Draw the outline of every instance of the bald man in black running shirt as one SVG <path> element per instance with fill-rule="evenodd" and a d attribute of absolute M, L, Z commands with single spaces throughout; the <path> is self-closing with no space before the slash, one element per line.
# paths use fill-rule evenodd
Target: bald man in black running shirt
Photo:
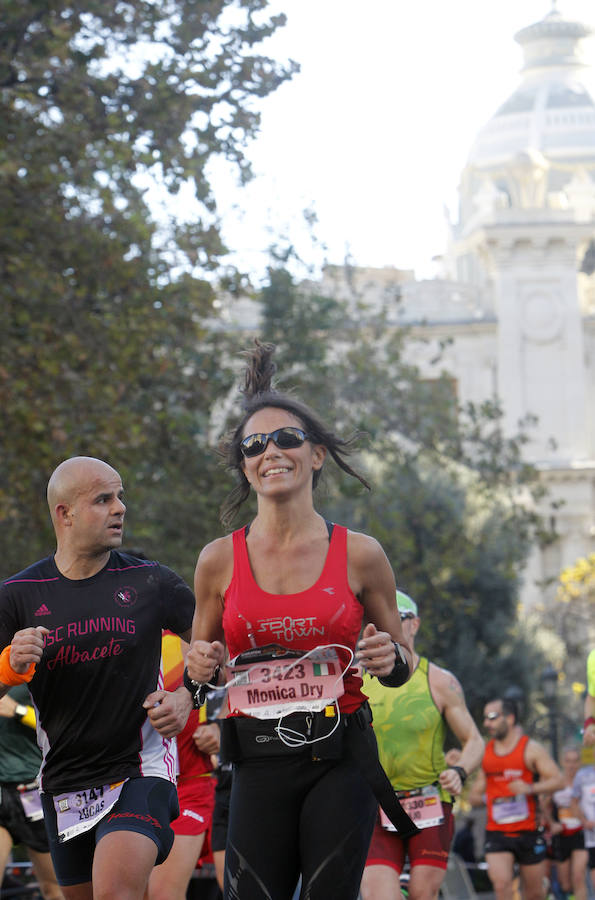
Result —
<path fill-rule="evenodd" d="M 108 463 L 89 457 L 73 457 L 57 467 L 48 484 L 48 501 L 57 541 L 57 552 L 7 580 L 0 588 L 0 683 L 0 697 L 12 684 L 27 681 L 37 713 L 37 734 L 43 757 L 40 778 L 46 826 L 55 869 L 66 900 L 141 900 L 153 866 L 165 860 L 174 839 L 169 822 L 178 814 L 175 780 L 175 753 L 170 740 L 184 726 L 191 707 L 191 694 L 183 687 L 171 694 L 162 690 L 161 629 L 169 629 L 189 641 L 195 600 L 190 589 L 177 574 L 160 564 L 120 552 L 125 511 L 121 477 Z"/>

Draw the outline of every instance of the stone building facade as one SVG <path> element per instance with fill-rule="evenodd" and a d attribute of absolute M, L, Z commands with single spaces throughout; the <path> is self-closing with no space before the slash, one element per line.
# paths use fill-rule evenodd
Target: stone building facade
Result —
<path fill-rule="evenodd" d="M 444 364 L 455 380 L 460 402 L 498 396 L 503 406 L 507 432 L 518 433 L 518 423 L 528 415 L 537 417 L 525 455 L 538 467 L 553 499 L 560 500 L 555 523 L 560 539 L 546 550 L 534 552 L 523 581 L 522 600 L 527 609 L 546 600 L 561 569 L 595 550 L 595 103 L 587 81 L 594 58 L 589 26 L 565 19 L 555 7 L 544 19 L 521 30 L 515 37 L 524 52 L 524 65 L 518 87 L 478 133 L 461 177 L 458 221 L 452 223 L 440 279 L 416 281 L 412 273 L 390 269 L 327 267 L 320 289 L 352 303 L 354 309 L 385 310 L 390 322 L 411 324 L 429 343 L 415 349 L 415 360 L 423 369 L 441 339 L 451 338 Z"/>

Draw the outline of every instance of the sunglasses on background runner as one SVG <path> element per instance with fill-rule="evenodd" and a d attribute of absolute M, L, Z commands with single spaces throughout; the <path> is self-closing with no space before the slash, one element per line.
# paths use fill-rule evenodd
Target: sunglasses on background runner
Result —
<path fill-rule="evenodd" d="M 499 712 L 491 712 L 489 713 L 484 715 L 483 718 L 484 720 L 493 721 L 500 717 L 503 714 Z"/>
<path fill-rule="evenodd" d="M 406 621 L 404 620 L 415 618 L 415 615 L 411 612 L 406 612 L 404 613 L 400 613 L 400 620 L 402 621 Z"/>
<path fill-rule="evenodd" d="M 290 426 L 286 426 L 278 429 L 270 433 L 256 433 L 245 437 L 240 443 L 240 449 L 243 455 L 248 458 L 258 456 L 264 452 L 271 439 L 279 449 L 285 450 L 294 449 L 302 446 L 307 439 L 307 435 L 302 429 Z"/>

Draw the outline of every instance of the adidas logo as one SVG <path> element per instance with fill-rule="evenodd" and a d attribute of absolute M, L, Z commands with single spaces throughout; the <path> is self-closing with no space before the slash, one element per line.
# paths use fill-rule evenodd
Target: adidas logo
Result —
<path fill-rule="evenodd" d="M 51 615 L 51 612 L 45 603 L 43 603 L 36 611 L 33 615 L 38 616 Z"/>

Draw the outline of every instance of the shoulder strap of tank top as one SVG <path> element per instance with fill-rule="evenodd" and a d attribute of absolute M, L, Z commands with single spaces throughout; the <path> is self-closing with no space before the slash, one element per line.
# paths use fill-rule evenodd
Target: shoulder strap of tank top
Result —
<path fill-rule="evenodd" d="M 528 735 L 523 734 L 519 740 L 517 744 L 515 749 L 518 749 L 520 751 L 522 760 L 524 765 L 528 771 L 532 771 L 529 767 L 526 762 L 525 755 L 526 749 L 530 739 Z"/>
<path fill-rule="evenodd" d="M 245 539 L 249 525 L 235 531 L 232 533 L 233 542 L 233 574 L 232 579 L 236 579 L 242 572 L 246 571 L 250 572 L 249 558 Z"/>
<path fill-rule="evenodd" d="M 341 585 L 348 586 L 347 577 L 347 529 L 345 526 L 334 524 L 330 538 L 328 551 L 324 567 L 325 577 L 332 578 L 334 584 L 337 586 Z"/>

